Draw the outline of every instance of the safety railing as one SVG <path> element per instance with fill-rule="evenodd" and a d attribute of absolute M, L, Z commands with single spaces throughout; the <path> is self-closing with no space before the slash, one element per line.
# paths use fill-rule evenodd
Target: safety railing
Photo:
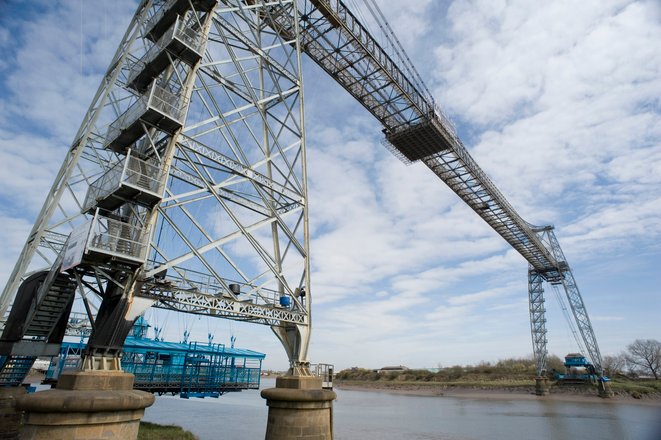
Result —
<path fill-rule="evenodd" d="M 127 80 L 127 84 L 131 84 L 142 71 L 171 45 L 174 40 L 176 40 L 183 44 L 197 55 L 198 60 L 203 54 L 204 41 L 203 34 L 197 30 L 185 24 L 182 17 L 178 16 L 174 23 L 156 43 L 132 66 Z"/>
<path fill-rule="evenodd" d="M 322 388 L 328 389 L 332 389 L 333 385 L 334 365 L 330 364 L 325 364 L 322 363 L 318 364 L 310 364 L 310 371 L 313 375 L 322 378 Z"/>
<path fill-rule="evenodd" d="M 148 249 L 148 240 L 149 236 L 148 231 L 138 226 L 104 216 L 97 210 L 92 221 L 91 227 L 86 249 L 87 253 L 93 252 L 107 255 L 122 259 L 138 262 L 144 262 L 146 258 Z"/>
<path fill-rule="evenodd" d="M 148 192 L 157 197 L 161 197 L 164 190 L 165 182 L 167 176 L 160 166 L 140 159 L 133 154 L 131 150 L 128 150 L 127 155 L 115 164 L 102 176 L 90 185 L 83 204 L 83 211 L 87 212 L 97 207 L 98 202 L 105 199 L 119 192 L 126 186 L 131 187 L 139 191 Z"/>
<path fill-rule="evenodd" d="M 171 11 L 173 7 L 179 0 L 168 0 L 162 7 L 157 10 L 154 14 L 147 22 L 144 29 L 147 29 L 147 34 L 149 34 L 156 25 Z"/>
<path fill-rule="evenodd" d="M 112 143 L 124 131 L 135 124 L 137 120 L 143 117 L 151 110 L 155 110 L 173 121 L 177 122 L 179 126 L 184 124 L 187 105 L 187 100 L 183 97 L 169 91 L 160 86 L 155 81 L 147 92 L 143 95 L 109 126 L 106 136 L 106 146 Z"/>
<path fill-rule="evenodd" d="M 216 277 L 194 270 L 181 267 L 176 267 L 167 271 L 167 279 L 171 282 L 183 289 L 189 290 L 193 289 L 201 293 L 229 297 L 230 292 L 237 296 L 241 301 L 277 307 L 281 306 L 280 301 L 281 294 L 276 290 L 258 286 L 236 280 L 224 279 L 225 285 L 231 288 L 229 291 Z M 232 291 L 233 288 L 237 290 Z"/>
<path fill-rule="evenodd" d="M 145 25 L 145 36 L 153 40 L 158 39 L 164 27 L 169 25 L 174 16 L 185 13 L 189 8 L 191 4 L 197 11 L 209 11 L 217 4 L 218 0 L 168 0 L 148 19 Z"/>

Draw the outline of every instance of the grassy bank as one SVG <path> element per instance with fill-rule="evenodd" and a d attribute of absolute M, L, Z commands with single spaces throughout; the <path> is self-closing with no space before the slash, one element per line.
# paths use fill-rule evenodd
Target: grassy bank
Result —
<path fill-rule="evenodd" d="M 532 377 L 525 380 L 453 380 L 445 381 L 385 380 L 376 381 L 356 380 L 335 380 L 333 384 L 339 388 L 346 387 L 358 387 L 364 389 L 395 390 L 427 390 L 431 394 L 440 394 L 448 390 L 467 390 L 500 391 L 530 393 L 534 392 L 534 381 Z M 648 399 L 661 399 L 661 383 L 622 381 L 616 379 L 611 382 L 612 389 L 616 395 L 624 396 L 628 395 L 635 399 L 643 398 Z M 558 384 L 552 381 L 550 385 L 550 393 L 583 394 L 597 394 L 597 386 L 592 384 L 576 385 L 566 385 Z"/>
<path fill-rule="evenodd" d="M 534 392 L 535 366 L 531 361 L 511 359 L 493 364 L 485 363 L 475 366 L 456 366 L 440 369 L 436 373 L 425 370 L 408 370 L 393 372 L 386 372 L 355 368 L 341 371 L 336 375 L 335 384 L 339 386 L 354 386 L 369 389 L 396 390 L 424 390 L 432 394 L 442 394 L 444 390 L 459 389 L 468 389 L 489 391 Z M 661 380 L 635 380 L 620 376 L 612 379 L 611 384 L 613 391 L 619 396 L 630 396 L 635 399 L 661 399 Z M 551 393 L 584 394 L 596 394 L 596 385 L 591 384 L 567 385 L 550 380 Z"/>
<path fill-rule="evenodd" d="M 635 398 L 649 397 L 661 399 L 661 380 L 633 380 L 622 378 L 616 378 L 611 381 L 611 387 L 616 394 L 628 394 Z"/>
<path fill-rule="evenodd" d="M 184 430 L 180 427 L 172 425 L 160 425 L 147 422 L 141 422 L 139 427 L 138 440 L 195 440 L 198 438 L 188 431 Z"/>

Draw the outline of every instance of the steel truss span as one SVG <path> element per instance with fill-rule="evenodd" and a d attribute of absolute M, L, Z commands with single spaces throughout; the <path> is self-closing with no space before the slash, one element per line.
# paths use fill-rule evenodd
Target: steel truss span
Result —
<path fill-rule="evenodd" d="M 599 373 L 602 363 L 596 339 L 584 304 L 570 268 L 550 226 L 536 227 L 523 220 L 472 157 L 459 138 L 453 125 L 421 85 L 413 80 L 410 72 L 416 70 L 407 64 L 408 58 L 396 60 L 398 55 L 384 49 L 341 0 L 299 0 L 301 22 L 300 28 L 303 51 L 334 79 L 383 124 L 385 136 L 384 142 L 388 149 L 405 163 L 421 161 L 442 180 L 470 207 L 526 259 L 530 266 L 529 293 L 533 347 L 539 373 L 546 369 L 546 335 L 542 281 L 562 284 L 589 355 Z M 271 26 L 285 34 L 291 34 L 293 23 L 280 20 Z"/>
<path fill-rule="evenodd" d="M 532 343 L 540 372 L 545 369 L 546 335 L 542 281 L 562 284 L 591 359 L 600 371 L 601 361 L 594 332 L 572 273 L 550 227 L 534 227 L 522 219 L 464 147 L 451 122 L 437 106 L 373 1 L 367 3 L 388 41 L 377 42 L 370 31 L 341 0 L 142 0 L 117 50 L 78 131 L 0 300 L 0 318 L 13 320 L 4 316 L 23 282 L 33 271 L 42 270 L 43 284 L 32 286 L 34 296 L 45 301 L 53 296 L 57 272 L 64 269 L 91 316 L 90 298 L 103 299 L 89 343 L 101 354 L 121 348 L 121 334 L 127 332 L 134 317 L 150 305 L 190 313 L 202 314 L 269 325 L 283 344 L 293 366 L 306 364 L 311 318 L 306 154 L 302 94 L 301 57 L 304 53 L 333 78 L 384 126 L 384 144 L 405 163 L 421 161 L 528 261 Z M 51 341 L 55 325 L 67 311 L 65 303 L 47 319 L 51 326 L 34 335 L 24 334 L 10 345 L 29 340 Z M 43 316 L 49 305 L 38 301 L 31 315 Z"/>

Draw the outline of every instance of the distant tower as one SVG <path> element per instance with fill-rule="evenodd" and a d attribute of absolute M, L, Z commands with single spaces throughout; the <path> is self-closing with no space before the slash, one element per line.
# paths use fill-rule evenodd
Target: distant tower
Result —
<path fill-rule="evenodd" d="M 302 103 L 301 53 L 298 36 L 273 30 L 299 23 L 295 1 L 258 2 L 247 0 L 143 0 L 129 26 L 73 141 L 0 300 L 0 317 L 6 317 L 4 340 L 12 343 L 14 356 L 5 353 L 0 368 L 36 352 L 24 347 L 40 347 L 41 352 L 54 351 L 76 291 L 102 299 L 85 358 L 86 369 L 117 368 L 116 357 L 136 317 L 151 305 L 193 313 L 201 313 L 269 325 L 283 343 L 293 368 L 306 365 L 310 323 L 310 297 L 306 157 Z M 25 303 L 28 297 L 37 299 L 35 304 Z M 19 325 L 19 313 L 27 324 Z"/>
<path fill-rule="evenodd" d="M 533 230 L 544 247 L 550 252 L 557 264 L 553 270 L 541 271 L 530 265 L 528 270 L 529 302 L 533 351 L 537 367 L 537 371 L 540 375 L 547 370 L 547 346 L 544 290 L 543 283 L 545 281 L 552 285 L 562 285 L 581 339 L 575 334 L 576 341 L 580 348 L 586 351 L 599 375 L 603 375 L 603 363 L 595 333 L 588 315 L 586 307 L 571 269 L 555 235 L 553 226 L 545 226 L 541 227 L 533 227 Z M 574 328 L 568 315 L 567 322 L 574 331 Z"/>

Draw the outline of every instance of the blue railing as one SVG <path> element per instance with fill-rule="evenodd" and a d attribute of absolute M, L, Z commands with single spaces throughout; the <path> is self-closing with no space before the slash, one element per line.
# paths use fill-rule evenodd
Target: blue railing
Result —
<path fill-rule="evenodd" d="M 260 388 L 261 366 L 264 354 L 226 347 L 222 344 L 172 343 L 151 340 L 144 338 L 128 338 L 123 350 L 121 364 L 124 371 L 135 374 L 134 388 L 161 394 L 169 393 L 178 394 L 182 397 L 217 397 L 227 392 Z M 52 362 L 46 377 L 53 382 L 64 369 L 77 366 L 85 343 L 70 343 L 64 342 L 57 362 Z"/>

